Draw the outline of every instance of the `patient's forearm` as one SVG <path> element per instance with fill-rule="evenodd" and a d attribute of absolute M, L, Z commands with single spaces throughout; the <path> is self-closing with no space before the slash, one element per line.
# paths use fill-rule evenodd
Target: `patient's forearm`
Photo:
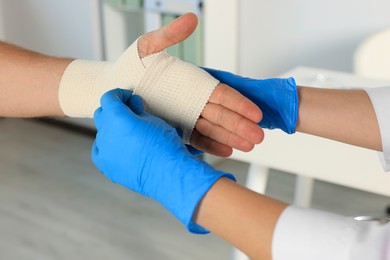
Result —
<path fill-rule="evenodd" d="M 298 87 L 299 101 L 299 117 L 297 125 L 297 131 L 327 138 L 363 147 L 380 151 L 382 150 L 381 138 L 378 124 L 375 112 L 367 93 L 363 90 L 345 90 L 323 89 L 303 87 Z"/>
<path fill-rule="evenodd" d="M 46 56 L 41 54 L 23 49 L 0 41 L 0 116 L 5 117 L 27 117 L 52 116 L 64 116 L 58 102 L 58 89 L 61 77 L 65 69 L 71 61 L 70 59 L 63 59 Z"/>

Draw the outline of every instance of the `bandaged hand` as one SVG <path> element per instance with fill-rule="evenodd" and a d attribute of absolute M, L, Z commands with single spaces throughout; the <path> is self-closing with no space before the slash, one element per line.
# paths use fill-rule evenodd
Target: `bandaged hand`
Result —
<path fill-rule="evenodd" d="M 262 111 L 263 117 L 259 124 L 261 127 L 269 129 L 280 129 L 289 134 L 294 134 L 298 118 L 298 95 L 295 80 L 291 78 L 284 79 L 280 78 L 268 79 L 260 80 L 242 77 L 235 75 L 231 73 L 207 68 L 204 69 L 221 82 L 227 84 L 255 103 Z"/>
<path fill-rule="evenodd" d="M 182 130 L 184 143 L 189 143 L 198 149 L 220 156 L 229 156 L 234 148 L 245 151 L 249 151 L 263 139 L 263 131 L 257 124 L 262 118 L 261 112 L 256 105 L 242 96 L 239 92 L 224 85 L 196 66 L 186 63 L 168 55 L 164 49 L 185 39 L 195 30 L 197 23 L 196 15 L 188 14 L 176 20 L 170 24 L 156 31 L 143 35 L 124 52 L 116 62 L 99 62 L 76 60 L 69 65 L 62 78 L 59 90 L 59 102 L 64 113 L 69 116 L 76 117 L 92 117 L 93 113 L 99 105 L 100 97 L 107 91 L 118 87 L 132 90 L 143 99 L 146 111 L 163 119 L 174 127 Z"/>
<path fill-rule="evenodd" d="M 97 129 L 97 135 L 92 150 L 92 159 L 98 169 L 112 181 L 126 187 L 131 190 L 156 200 L 166 208 L 186 226 L 193 233 L 208 233 L 205 229 L 192 222 L 192 217 L 199 202 L 215 182 L 223 176 L 234 180 L 233 176 L 217 170 L 193 156 L 182 142 L 175 129 L 162 120 L 144 111 L 140 96 L 132 95 L 131 91 L 119 89 L 107 91 L 101 99 L 101 107 L 96 110 L 94 118 Z"/>

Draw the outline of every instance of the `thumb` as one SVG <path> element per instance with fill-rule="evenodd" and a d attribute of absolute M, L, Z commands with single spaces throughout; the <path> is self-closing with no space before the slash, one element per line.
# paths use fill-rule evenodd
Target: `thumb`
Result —
<path fill-rule="evenodd" d="M 154 53 L 159 52 L 171 46 L 183 41 L 189 37 L 193 33 L 197 26 L 198 22 L 197 16 L 192 13 L 188 13 L 173 21 L 167 25 L 155 31 L 147 33 L 140 37 L 138 44 L 139 54 L 141 58 Z"/>
<path fill-rule="evenodd" d="M 144 112 L 144 109 L 143 102 L 140 96 L 136 95 L 134 95 L 128 100 L 127 104 L 132 110 L 135 114 L 139 115 Z"/>
<path fill-rule="evenodd" d="M 130 90 L 121 89 L 117 88 L 118 89 L 113 89 L 106 92 L 101 98 L 100 102 L 103 109 L 116 106 L 125 106 L 126 103 L 131 99 L 132 93 Z"/>

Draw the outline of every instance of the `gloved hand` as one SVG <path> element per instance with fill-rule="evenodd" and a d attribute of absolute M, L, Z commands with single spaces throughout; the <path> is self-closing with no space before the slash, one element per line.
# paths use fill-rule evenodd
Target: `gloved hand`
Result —
<path fill-rule="evenodd" d="M 226 84 L 238 91 L 257 105 L 263 111 L 263 118 L 259 125 L 264 128 L 271 129 L 280 129 L 289 134 L 295 133 L 295 129 L 298 118 L 298 95 L 295 81 L 293 78 L 283 79 L 278 78 L 259 80 L 249 78 L 241 77 L 231 73 L 207 68 L 203 68 L 210 74 L 221 82 Z"/>
<path fill-rule="evenodd" d="M 101 107 L 96 110 L 94 117 L 97 130 L 97 135 L 92 150 L 92 159 L 98 169 L 112 181 L 158 201 L 183 223 L 193 233 L 207 233 L 208 231 L 192 222 L 192 216 L 199 202 L 215 182 L 222 177 L 227 177 L 235 181 L 234 176 L 216 170 L 192 155 L 183 143 L 176 130 L 159 118 L 144 112 L 141 98 L 127 90 L 117 89 L 106 92 L 101 99 Z"/>

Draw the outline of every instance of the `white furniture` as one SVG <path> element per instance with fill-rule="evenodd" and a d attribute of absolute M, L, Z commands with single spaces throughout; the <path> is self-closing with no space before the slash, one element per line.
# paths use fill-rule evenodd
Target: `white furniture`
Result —
<path fill-rule="evenodd" d="M 365 40 L 359 47 L 355 53 L 354 62 L 354 69 L 355 73 L 361 76 L 369 78 L 378 79 L 390 79 L 390 29 L 387 29 L 374 34 Z"/>
<path fill-rule="evenodd" d="M 246 186 L 260 193 L 265 192 L 269 170 L 271 168 L 291 173 L 298 175 L 295 189 L 295 204 L 306 207 L 310 205 L 312 187 L 314 179 L 325 181 L 382 195 L 390 196 L 390 173 L 385 173 L 377 156 L 377 152 L 314 136 L 299 133 L 288 135 L 279 130 L 265 131 L 265 140 L 249 153 L 235 151 L 230 158 L 245 162 L 250 164 Z M 354 88 L 375 87 L 390 85 L 390 81 L 379 81 L 362 78 L 352 74 L 312 68 L 299 67 L 280 76 L 283 77 L 293 76 L 299 85 L 320 87 L 343 88 L 356 87 Z M 244 255 L 234 250 L 234 259 L 248 259 Z"/>

